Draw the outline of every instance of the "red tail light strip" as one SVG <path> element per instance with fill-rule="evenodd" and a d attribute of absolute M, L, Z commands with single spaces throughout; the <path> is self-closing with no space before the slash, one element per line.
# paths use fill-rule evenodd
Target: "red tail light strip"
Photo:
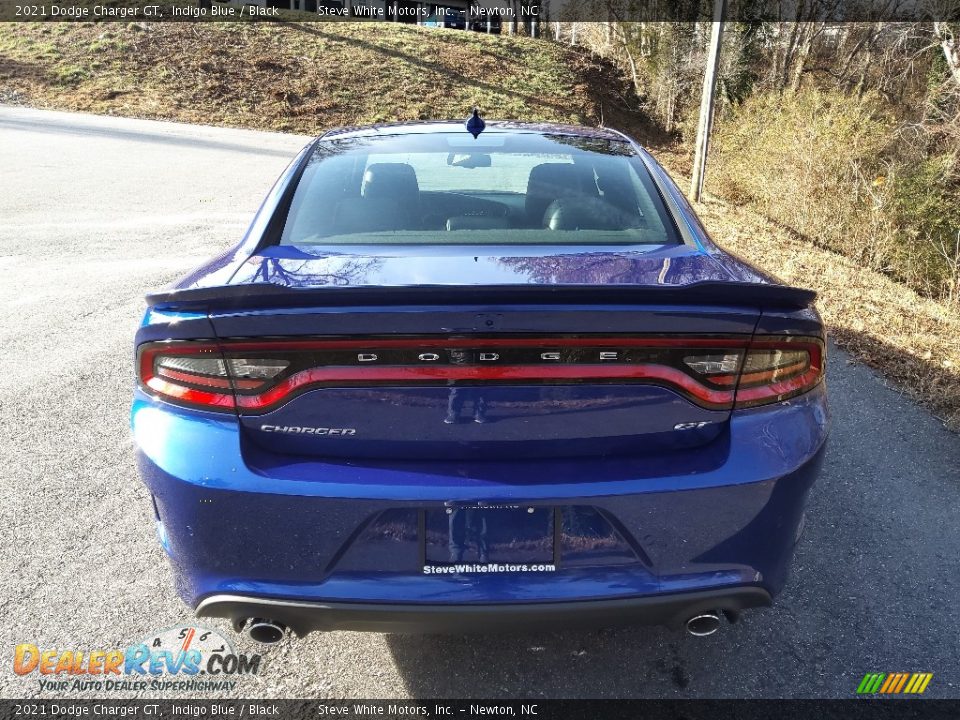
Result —
<path fill-rule="evenodd" d="M 776 371 L 787 376 L 804 370 L 807 366 L 807 362 L 798 362 L 793 365 L 780 368 L 744 374 L 739 379 L 740 387 L 770 380 Z M 714 376 L 710 378 L 713 383 L 726 386 L 738 384 L 738 376 L 734 375 L 725 375 L 723 376 Z"/>
<path fill-rule="evenodd" d="M 456 338 L 437 337 L 291 340 L 287 339 L 155 343 L 141 346 L 138 365 L 141 386 L 150 393 L 179 404 L 227 411 L 235 409 L 251 413 L 264 413 L 315 387 L 389 383 L 423 385 L 486 382 L 512 383 L 643 382 L 670 387 L 701 406 L 716 409 L 753 406 L 782 400 L 810 390 L 823 376 L 823 345 L 817 338 L 761 337 L 751 342 L 741 337 L 528 337 Z M 755 371 L 743 376 L 697 374 L 686 361 L 686 352 L 699 349 L 724 349 L 739 353 L 773 349 L 806 351 L 809 361 L 782 368 Z M 228 358 L 260 356 L 287 360 L 289 376 L 278 375 L 275 380 L 241 377 L 227 378 Z M 429 360 L 438 360 L 445 350 L 470 349 L 481 354 L 488 349 L 500 349 L 502 364 L 443 362 L 422 365 L 408 364 L 402 350 L 437 350 Z M 208 356 L 222 361 L 223 376 L 196 374 L 168 367 L 157 370 L 157 359 L 162 356 Z M 528 361 L 526 357 L 540 358 L 539 348 L 546 354 L 574 353 L 558 364 Z M 361 354 L 378 349 L 382 365 L 361 363 Z M 607 363 L 605 348 L 624 350 Z M 662 354 L 635 354 L 631 359 L 630 350 L 662 350 Z M 583 354 L 575 349 L 600 347 L 600 351 Z M 337 351 L 362 351 L 351 359 Z"/>
<path fill-rule="evenodd" d="M 238 395 L 237 400 L 238 407 L 259 410 L 278 404 L 293 393 L 308 386 L 356 382 L 397 383 L 450 381 L 597 380 L 641 380 L 656 381 L 681 388 L 704 404 L 715 406 L 728 406 L 733 400 L 733 390 L 712 390 L 702 385 L 685 373 L 663 365 L 644 364 L 640 365 L 587 365 L 538 367 L 534 366 L 460 366 L 404 367 L 400 366 L 315 368 L 302 371 L 286 379 L 273 388 L 259 395 Z"/>
<path fill-rule="evenodd" d="M 214 393 L 186 387 L 169 382 L 158 376 L 151 376 L 144 381 L 144 385 L 155 393 L 184 403 L 218 409 L 233 409 L 235 405 L 233 394 Z"/>
<path fill-rule="evenodd" d="M 159 373 L 160 376 L 171 380 L 208 386 L 212 388 L 231 389 L 235 387 L 239 389 L 256 389 L 264 384 L 263 380 L 232 379 L 224 377 L 214 377 L 197 375 L 168 368 L 162 368 Z"/>
<path fill-rule="evenodd" d="M 795 394 L 799 391 L 812 388 L 820 379 L 820 372 L 818 368 L 811 367 L 806 373 L 795 377 L 765 385 L 747 388 L 740 388 L 737 393 L 737 407 L 745 407 L 769 401 L 778 401 Z"/>

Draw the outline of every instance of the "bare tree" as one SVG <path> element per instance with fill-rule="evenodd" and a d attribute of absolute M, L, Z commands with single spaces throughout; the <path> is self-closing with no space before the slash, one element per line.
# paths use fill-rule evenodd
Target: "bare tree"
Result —
<path fill-rule="evenodd" d="M 960 86 L 960 39 L 954 33 L 952 28 L 946 22 L 934 22 L 934 33 L 941 46 L 947 64 L 953 78 Z"/>

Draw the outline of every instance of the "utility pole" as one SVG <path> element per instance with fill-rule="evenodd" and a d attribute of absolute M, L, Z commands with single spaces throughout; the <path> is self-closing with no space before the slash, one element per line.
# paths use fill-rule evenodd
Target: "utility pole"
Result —
<path fill-rule="evenodd" d="M 723 30 L 726 0 L 714 0 L 714 14 L 704 80 L 696 141 L 690 196 L 695 203 L 701 199 L 703 190 L 706 162 L 712 125 L 713 111 L 715 96 L 717 71 L 719 60 Z"/>

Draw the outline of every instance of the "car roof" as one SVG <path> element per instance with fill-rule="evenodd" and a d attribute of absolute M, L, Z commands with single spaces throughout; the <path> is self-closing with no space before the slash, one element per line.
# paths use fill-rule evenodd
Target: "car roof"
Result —
<path fill-rule="evenodd" d="M 419 121 L 415 122 L 384 123 L 365 126 L 347 127 L 330 130 L 319 137 L 323 139 L 402 135 L 408 134 L 455 133 L 466 132 L 464 121 Z M 486 121 L 484 134 L 540 134 L 563 135 L 622 141 L 626 139 L 621 133 L 607 128 L 596 128 L 571 124 L 522 122 L 505 120 L 499 121 Z"/>

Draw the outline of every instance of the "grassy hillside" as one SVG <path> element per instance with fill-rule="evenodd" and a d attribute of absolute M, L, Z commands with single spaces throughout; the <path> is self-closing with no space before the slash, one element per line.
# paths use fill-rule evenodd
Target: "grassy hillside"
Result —
<path fill-rule="evenodd" d="M 310 133 L 336 126 L 399 120 L 465 118 L 472 105 L 480 105 L 487 117 L 616 125 L 646 137 L 650 129 L 640 114 L 628 108 L 626 87 L 618 72 L 583 51 L 519 37 L 504 37 L 395 24 L 336 23 L 102 24 L 42 23 L 0 26 L 0 101 L 52 108 Z"/>

